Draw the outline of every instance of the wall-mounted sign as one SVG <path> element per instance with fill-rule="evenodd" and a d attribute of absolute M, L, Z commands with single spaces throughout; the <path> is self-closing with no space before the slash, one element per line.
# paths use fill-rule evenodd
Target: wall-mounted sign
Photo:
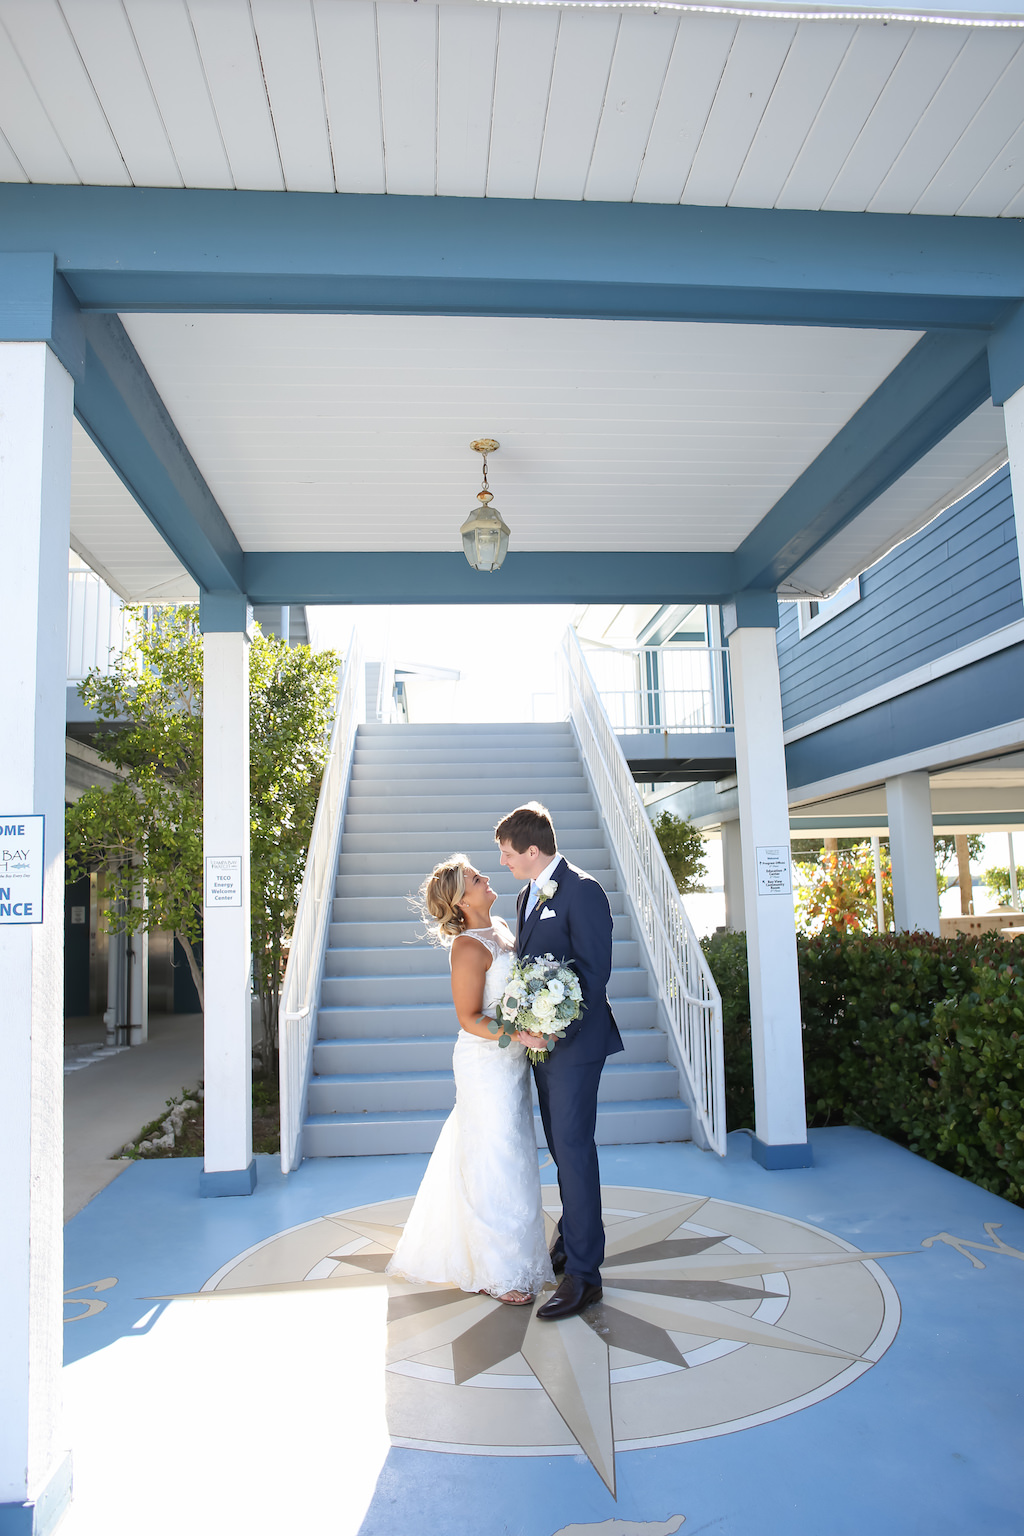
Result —
<path fill-rule="evenodd" d="M 44 815 L 0 815 L 0 925 L 40 924 L 43 920 Z"/>
<path fill-rule="evenodd" d="M 206 908 L 231 907 L 241 907 L 242 901 L 241 855 L 233 856 L 207 856 L 205 860 L 205 891 L 204 904 Z"/>
<path fill-rule="evenodd" d="M 757 846 L 756 851 L 758 886 L 758 894 L 792 894 L 790 861 L 790 850 L 786 845 L 770 847 Z"/>

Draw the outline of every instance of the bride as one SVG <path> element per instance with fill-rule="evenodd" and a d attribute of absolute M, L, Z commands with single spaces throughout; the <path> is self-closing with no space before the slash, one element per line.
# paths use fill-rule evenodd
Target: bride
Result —
<path fill-rule="evenodd" d="M 449 945 L 453 1001 L 460 1026 L 453 1057 L 457 1102 L 441 1132 L 388 1271 L 416 1282 L 450 1283 L 468 1292 L 486 1293 L 509 1305 L 527 1305 L 544 1284 L 554 1279 L 545 1236 L 526 1044 L 517 1039 L 502 1049 L 488 1027 L 515 957 L 513 935 L 503 920 L 490 918 L 496 895 L 488 881 L 463 855 L 454 855 L 435 867 L 422 889 L 434 941 Z"/>

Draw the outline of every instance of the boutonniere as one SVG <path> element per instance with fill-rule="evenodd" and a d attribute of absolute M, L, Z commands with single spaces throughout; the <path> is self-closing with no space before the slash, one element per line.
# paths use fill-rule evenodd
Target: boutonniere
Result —
<path fill-rule="evenodd" d="M 538 887 L 538 897 L 536 905 L 538 908 L 553 897 L 558 888 L 558 882 L 550 880 Z"/>

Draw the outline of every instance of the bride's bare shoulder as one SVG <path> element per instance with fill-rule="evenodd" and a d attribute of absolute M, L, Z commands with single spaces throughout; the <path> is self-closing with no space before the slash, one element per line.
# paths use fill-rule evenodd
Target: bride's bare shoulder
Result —
<path fill-rule="evenodd" d="M 490 948 L 480 939 L 471 933 L 465 933 L 455 937 L 451 946 L 451 963 L 453 971 L 457 965 L 485 972 L 490 966 L 493 958 Z"/>

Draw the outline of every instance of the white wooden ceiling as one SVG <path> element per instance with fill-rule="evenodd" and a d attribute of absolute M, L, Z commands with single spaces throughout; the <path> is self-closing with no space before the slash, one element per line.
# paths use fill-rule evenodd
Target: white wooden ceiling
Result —
<path fill-rule="evenodd" d="M 491 486 L 518 550 L 733 550 L 910 349 L 919 333 L 786 327 L 473 317 L 167 315 L 121 317 L 153 381 L 244 550 L 458 550 L 460 523 L 474 506 L 481 464 L 468 443 L 492 435 L 502 444 L 491 462 Z"/>
<path fill-rule="evenodd" d="M 88 0 L 0 0 L 0 181 L 624 201 L 1012 217 L 1024 214 L 1024 34 L 1019 25 L 743 16 L 723 6 L 686 12 L 454 0 Z"/>
<path fill-rule="evenodd" d="M 780 591 L 782 597 L 821 596 L 830 594 L 852 576 L 857 575 L 981 483 L 1007 460 L 1003 410 L 986 402 L 804 564 L 792 576 Z"/>
<path fill-rule="evenodd" d="M 71 545 L 123 599 L 138 602 L 198 601 L 198 588 L 80 425 L 75 422 L 72 443 Z"/>

